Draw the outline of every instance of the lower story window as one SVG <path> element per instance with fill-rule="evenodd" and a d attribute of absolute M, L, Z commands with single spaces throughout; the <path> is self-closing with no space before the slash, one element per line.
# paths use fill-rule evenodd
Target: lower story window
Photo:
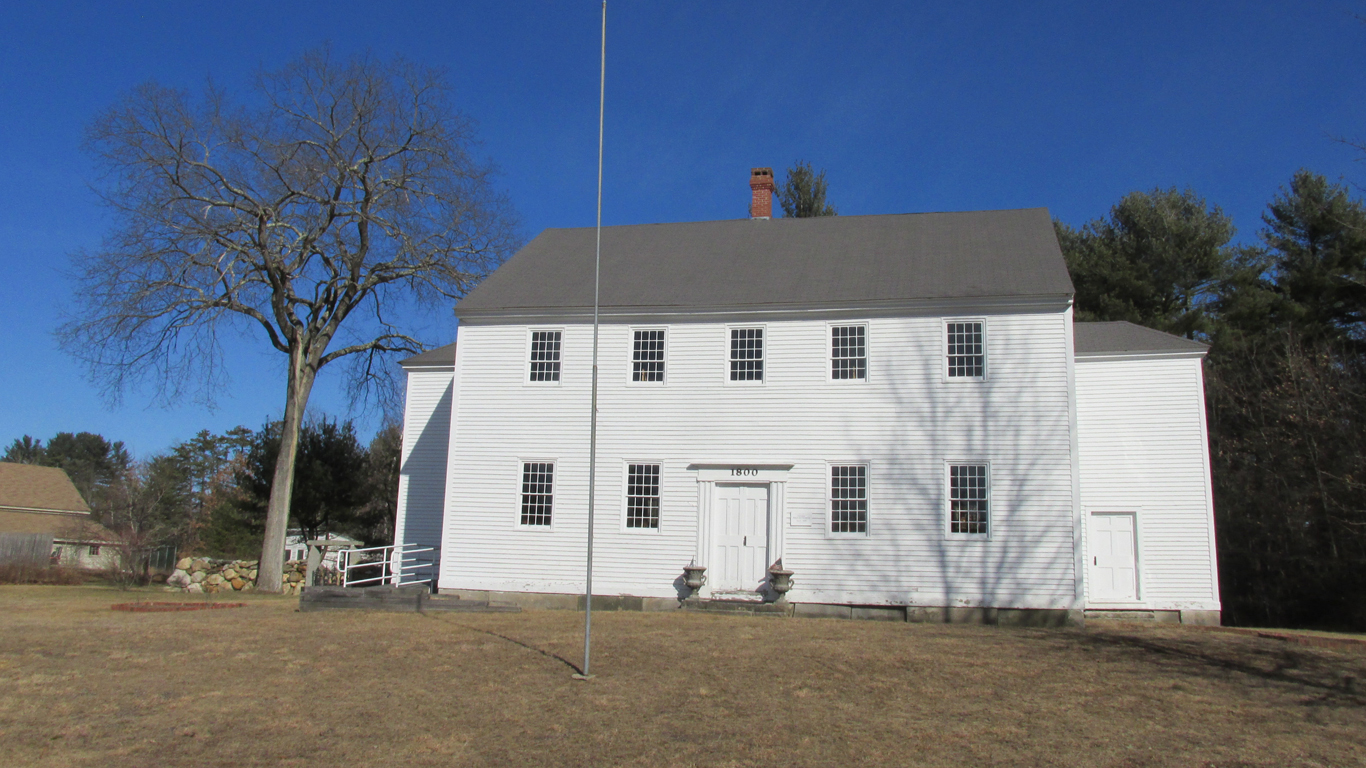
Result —
<path fill-rule="evenodd" d="M 523 462 L 520 524 L 528 526 L 550 526 L 552 518 L 554 466 L 552 462 Z"/>
<path fill-rule="evenodd" d="M 989 505 L 988 464 L 964 464 L 949 466 L 949 499 L 950 533 L 985 536 L 989 531 Z"/>
<path fill-rule="evenodd" d="M 98 556 L 100 553 L 100 545 L 90 545 L 87 553 L 91 556 Z"/>
<path fill-rule="evenodd" d="M 859 465 L 851 466 L 831 466 L 831 533 L 867 533 L 867 486 L 866 467 Z"/>
<path fill-rule="evenodd" d="M 660 472 L 660 464 L 628 464 L 626 528 L 659 529 L 660 496 L 659 478 Z"/>

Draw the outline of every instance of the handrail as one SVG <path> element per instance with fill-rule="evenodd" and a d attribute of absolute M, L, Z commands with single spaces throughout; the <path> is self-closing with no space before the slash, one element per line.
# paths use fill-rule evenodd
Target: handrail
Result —
<path fill-rule="evenodd" d="M 437 565 L 433 560 L 414 557 L 420 553 L 437 551 L 436 547 L 425 547 L 414 544 L 394 545 L 338 550 L 337 569 L 341 573 L 343 586 L 349 586 L 386 581 L 394 585 L 431 583 L 432 577 L 431 571 Z M 354 579 L 350 576 L 352 571 L 364 567 L 378 567 L 380 575 Z M 363 560 L 361 553 L 376 553 L 381 553 L 380 557 L 370 560 Z M 421 576 L 424 570 L 428 572 L 424 578 L 407 578 L 411 576 Z"/>

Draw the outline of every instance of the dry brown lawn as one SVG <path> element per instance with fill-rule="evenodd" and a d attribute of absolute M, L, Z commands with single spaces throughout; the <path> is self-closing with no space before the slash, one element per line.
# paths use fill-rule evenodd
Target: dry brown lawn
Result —
<path fill-rule="evenodd" d="M 246 608 L 178 613 L 124 613 L 107 606 L 132 599 L 165 600 L 164 592 L 128 593 L 89 587 L 0 587 L 0 766 L 92 766 L 700 766 L 913 765 L 1288 766 L 1366 764 L 1366 652 L 1293 646 L 1276 640 L 1173 627 L 1112 624 L 1074 631 L 673 614 L 595 613 L 595 680 L 570 679 L 581 654 L 581 613 L 463 614 L 297 613 L 295 600 L 249 595 Z"/>

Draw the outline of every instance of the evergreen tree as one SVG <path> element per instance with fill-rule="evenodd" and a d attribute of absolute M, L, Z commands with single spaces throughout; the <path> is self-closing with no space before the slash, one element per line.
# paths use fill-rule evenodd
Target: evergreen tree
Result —
<path fill-rule="evenodd" d="M 1059 222 L 1054 224 L 1075 288 L 1076 317 L 1080 320 L 1126 320 L 1191 338 L 1208 330 L 1207 305 L 1211 302 L 1233 254 L 1227 246 L 1235 231 L 1232 222 L 1217 206 L 1211 207 L 1191 190 L 1172 189 L 1130 193 L 1111 209 L 1109 216 L 1075 229 Z"/>
<path fill-rule="evenodd" d="M 817 173 L 807 161 L 797 161 L 794 166 L 788 169 L 785 181 L 777 191 L 780 204 L 786 217 L 798 218 L 837 215 L 837 210 L 826 202 L 827 184 L 824 168 Z"/>

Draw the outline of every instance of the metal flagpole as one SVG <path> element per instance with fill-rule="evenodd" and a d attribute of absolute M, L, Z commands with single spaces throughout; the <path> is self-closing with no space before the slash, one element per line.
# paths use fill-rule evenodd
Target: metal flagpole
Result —
<path fill-rule="evenodd" d="M 581 674 L 574 676 L 580 679 L 590 679 L 592 591 L 595 484 L 597 421 L 599 321 L 599 303 L 601 236 L 603 145 L 603 133 L 605 90 L 605 42 L 607 1 L 603 0 L 602 13 L 599 130 L 599 140 L 594 297 L 591 401 L 588 506 L 588 517 L 584 639 L 584 657 Z"/>

